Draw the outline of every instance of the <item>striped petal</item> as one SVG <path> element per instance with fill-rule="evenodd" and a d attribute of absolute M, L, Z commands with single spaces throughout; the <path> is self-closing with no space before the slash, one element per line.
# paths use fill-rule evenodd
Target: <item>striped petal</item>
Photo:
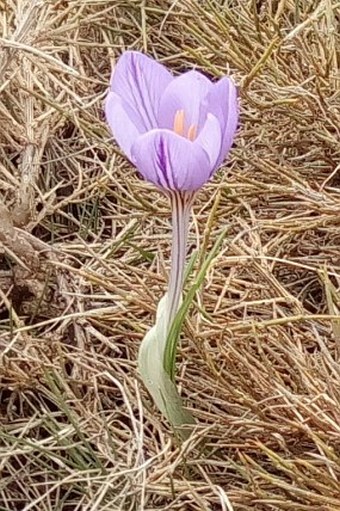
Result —
<path fill-rule="evenodd" d="M 201 145 L 192 142 L 168 130 L 153 130 L 139 137 L 132 147 L 132 158 L 137 167 L 145 179 L 155 184 L 160 188 L 169 190 L 190 191 L 194 191 L 200 188 L 209 179 L 211 171 L 211 163 L 208 155 Z"/>
<path fill-rule="evenodd" d="M 158 127 L 157 116 L 161 96 L 164 90 L 170 83 L 173 79 L 172 75 L 164 66 L 143 54 L 135 51 L 126 51 L 120 58 L 112 74 L 111 83 L 111 91 L 121 97 L 126 106 L 126 110 L 131 116 L 138 129 L 141 133 Z"/>

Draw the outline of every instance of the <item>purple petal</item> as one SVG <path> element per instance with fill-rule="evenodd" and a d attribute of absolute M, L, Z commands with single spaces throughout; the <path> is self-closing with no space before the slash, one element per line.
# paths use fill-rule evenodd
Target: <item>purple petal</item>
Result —
<path fill-rule="evenodd" d="M 134 162 L 145 179 L 164 189 L 187 191 L 193 191 L 199 189 L 209 178 L 211 171 L 211 166 L 209 158 L 202 146 L 180 136 L 166 129 L 153 130 L 139 137 L 134 144 L 131 151 Z"/>
<path fill-rule="evenodd" d="M 130 114 L 134 113 L 132 120 L 136 125 L 140 133 L 145 132 L 158 126 L 156 117 L 159 107 L 160 98 L 165 88 L 170 84 L 173 79 L 172 75 L 164 66 L 143 54 L 138 52 L 131 51 L 127 51 L 120 57 L 112 74 L 111 83 L 111 91 L 115 93 L 122 98 L 126 106 L 126 111 Z"/>
<path fill-rule="evenodd" d="M 105 110 L 106 118 L 115 139 L 120 147 L 131 161 L 131 146 L 141 133 L 140 127 L 137 122 L 133 122 L 133 115 L 128 115 L 128 109 L 121 98 L 116 94 L 110 91 L 105 102 Z"/>
<path fill-rule="evenodd" d="M 213 114 L 208 113 L 206 121 L 201 131 L 196 139 L 195 138 L 194 145 L 198 144 L 205 150 L 209 157 L 212 171 L 216 168 L 216 163 L 221 151 L 222 135 L 220 124 L 217 118 Z"/>
<path fill-rule="evenodd" d="M 208 112 L 212 113 L 219 120 L 222 132 L 222 141 L 220 153 L 215 166 L 219 166 L 227 155 L 232 145 L 238 122 L 238 113 L 237 90 L 235 85 L 232 80 L 227 77 L 224 77 L 215 84 L 212 87 L 207 96 L 208 106 Z"/>
<path fill-rule="evenodd" d="M 206 114 L 206 110 L 202 112 L 202 107 L 205 103 L 203 101 L 209 91 L 212 87 L 210 80 L 200 73 L 196 71 L 189 71 L 172 80 L 165 90 L 161 98 L 158 116 L 159 126 L 163 128 L 173 129 L 176 111 L 184 110 L 185 118 L 185 134 L 191 125 L 197 126 L 198 133 L 205 122 Z"/>

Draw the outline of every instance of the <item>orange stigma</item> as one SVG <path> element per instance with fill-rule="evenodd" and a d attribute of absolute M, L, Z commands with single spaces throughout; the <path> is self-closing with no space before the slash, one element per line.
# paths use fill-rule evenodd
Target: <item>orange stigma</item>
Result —
<path fill-rule="evenodd" d="M 174 120 L 173 129 L 175 133 L 188 139 L 191 141 L 194 141 L 197 135 L 197 126 L 193 124 L 191 124 L 189 128 L 187 133 L 185 133 L 185 114 L 184 110 L 177 110 L 175 116 Z"/>

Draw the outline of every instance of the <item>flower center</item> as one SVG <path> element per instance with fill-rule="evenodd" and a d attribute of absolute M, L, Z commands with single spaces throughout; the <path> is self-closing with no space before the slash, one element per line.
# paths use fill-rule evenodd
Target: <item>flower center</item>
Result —
<path fill-rule="evenodd" d="M 194 141 L 197 135 L 197 126 L 193 124 L 190 125 L 188 130 L 186 134 L 185 131 L 185 114 L 184 110 L 177 110 L 175 115 L 173 129 L 175 133 L 188 139 L 192 141 Z"/>

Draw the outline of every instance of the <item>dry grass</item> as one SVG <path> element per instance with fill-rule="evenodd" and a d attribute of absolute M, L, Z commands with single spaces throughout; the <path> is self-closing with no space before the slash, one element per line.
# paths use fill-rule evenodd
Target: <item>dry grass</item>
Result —
<path fill-rule="evenodd" d="M 64 1 L 0 0 L 1 39 L 0 44 L 0 189 L 2 194 L 0 236 L 0 320 L 1 372 L 0 395 L 0 511 L 52 511 L 175 510 L 338 511 L 340 507 L 340 326 L 339 322 L 340 250 L 339 137 L 340 115 L 339 35 L 340 3 L 335 0 L 204 1 L 76 0 Z M 178 382 L 200 425 L 194 437 L 180 447 L 152 405 L 136 373 L 136 354 L 141 340 L 153 321 L 156 305 L 165 288 L 169 256 L 169 210 L 166 201 L 127 164 L 113 144 L 103 118 L 102 107 L 112 62 L 126 47 L 145 50 L 178 71 L 195 65 L 214 76 L 230 71 L 239 84 L 242 106 L 241 128 L 229 162 L 198 197 L 191 232 L 191 250 L 199 248 L 201 261 L 223 228 L 228 227 L 228 235 L 189 314 L 183 335 Z"/>

